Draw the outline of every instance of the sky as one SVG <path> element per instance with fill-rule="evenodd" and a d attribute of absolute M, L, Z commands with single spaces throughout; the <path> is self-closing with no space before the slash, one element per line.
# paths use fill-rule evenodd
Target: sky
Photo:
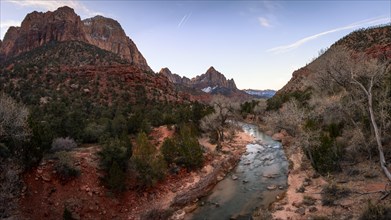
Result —
<path fill-rule="evenodd" d="M 378 1 L 374 0 L 326 0 L 248 1 L 244 0 L 184 1 L 153 1 L 149 0 L 139 1 L 132 0 L 128 1 L 82 0 L 64 0 L 60 1 L 50 0 L 0 0 L 0 40 L 3 38 L 9 26 L 19 26 L 26 14 L 35 11 L 52 11 L 64 5 L 74 8 L 76 13 L 83 19 L 99 15 L 112 18 L 118 21 L 129 37 L 134 41 L 152 69 L 157 73 L 162 67 L 167 67 L 174 73 L 191 78 L 204 73 L 211 66 L 229 78 L 234 78 L 238 89 L 280 89 L 289 81 L 294 70 L 304 66 L 317 56 L 321 50 L 327 48 L 339 39 L 357 29 L 391 23 L 391 0 Z"/>

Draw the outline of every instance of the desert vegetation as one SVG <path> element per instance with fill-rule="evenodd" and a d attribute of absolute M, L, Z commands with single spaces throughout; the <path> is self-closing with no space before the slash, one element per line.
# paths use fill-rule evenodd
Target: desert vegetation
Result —
<path fill-rule="evenodd" d="M 282 141 L 287 144 L 288 155 L 302 151 L 306 158 L 302 163 L 302 170 L 308 170 L 305 165 L 307 161 L 317 173 L 321 174 L 330 183 L 322 189 L 322 206 L 331 206 L 335 211 L 343 200 L 347 200 L 355 194 L 363 195 L 368 192 L 357 192 L 357 188 L 344 183 L 339 179 L 348 178 L 358 179 L 362 177 L 365 181 L 378 176 L 374 174 L 374 170 L 384 173 L 380 181 L 387 186 L 390 179 L 390 173 L 388 163 L 390 156 L 390 102 L 391 95 L 390 91 L 391 65 L 388 54 L 379 51 L 375 53 L 371 48 L 375 43 L 373 39 L 368 39 L 370 35 L 380 33 L 387 28 L 380 27 L 366 30 L 359 30 L 344 38 L 331 47 L 311 63 L 298 71 L 289 85 L 275 96 L 267 101 L 267 112 L 263 122 L 274 134 L 279 132 L 289 137 Z M 388 202 L 381 201 L 390 194 L 387 189 L 377 191 L 381 194 L 381 200 L 372 201 L 361 215 L 360 219 L 381 219 L 388 215 Z M 360 38 L 360 46 L 356 45 L 356 39 Z M 366 38 L 370 43 L 363 44 Z M 382 37 L 380 45 L 385 43 Z M 360 163 L 360 168 L 353 169 Z M 307 75 L 301 78 L 299 74 Z M 294 88 L 292 82 L 296 83 Z"/>

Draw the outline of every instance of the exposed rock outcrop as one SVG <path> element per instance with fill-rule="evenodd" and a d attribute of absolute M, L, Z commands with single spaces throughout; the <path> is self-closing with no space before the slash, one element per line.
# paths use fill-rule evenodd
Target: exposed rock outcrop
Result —
<path fill-rule="evenodd" d="M 126 35 L 120 24 L 115 20 L 101 16 L 95 16 L 95 17 L 83 20 L 84 28 L 86 34 L 87 42 L 93 45 L 97 46 L 102 49 L 110 51 L 117 54 L 135 64 L 142 69 L 147 70 L 151 70 L 147 63 L 145 59 L 139 51 L 137 47 L 133 41 L 128 37 Z"/>
<path fill-rule="evenodd" d="M 119 55 L 140 68 L 147 71 L 151 71 L 145 59 L 139 51 L 134 43 L 125 33 L 119 23 L 115 20 L 98 16 L 88 19 L 82 21 L 72 8 L 65 6 L 59 8 L 53 12 L 49 11 L 44 13 L 35 11 L 27 15 L 23 21 L 20 27 L 10 27 L 6 34 L 0 47 L 0 61 L 3 61 L 38 47 L 54 41 L 62 42 L 67 41 L 80 41 L 91 44 Z"/>

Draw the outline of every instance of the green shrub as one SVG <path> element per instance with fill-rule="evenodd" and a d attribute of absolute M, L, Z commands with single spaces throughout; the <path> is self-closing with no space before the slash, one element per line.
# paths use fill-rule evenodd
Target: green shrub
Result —
<path fill-rule="evenodd" d="M 310 151 L 312 155 L 313 161 L 314 164 L 312 164 L 316 171 L 320 173 L 324 174 L 332 172 L 341 171 L 340 162 L 342 155 L 342 151 L 340 146 L 336 143 L 335 138 L 331 138 L 326 134 L 322 134 L 320 137 L 319 144 L 311 147 Z"/>
<path fill-rule="evenodd" d="M 302 106 L 306 106 L 307 105 L 307 101 L 311 98 L 311 90 L 312 89 L 308 88 L 304 91 L 296 91 L 289 93 L 278 94 L 267 100 L 267 111 L 273 111 L 277 110 L 281 108 L 283 104 L 291 100 L 292 99 L 296 99 Z"/>
<path fill-rule="evenodd" d="M 114 192 L 120 192 L 125 190 L 126 188 L 126 174 L 120 167 L 116 161 L 114 161 L 111 166 L 105 178 L 106 186 Z"/>
<path fill-rule="evenodd" d="M 70 210 L 66 207 L 64 207 L 63 216 L 63 220 L 74 220 L 74 217 L 73 219 L 72 214 Z"/>
<path fill-rule="evenodd" d="M 129 158 L 130 159 L 132 155 L 132 147 L 131 143 L 129 139 L 126 135 L 122 135 L 120 138 L 108 138 L 102 142 L 103 148 L 98 154 L 100 158 L 100 166 L 105 170 L 105 174 L 102 181 L 106 186 L 114 192 L 120 192 L 126 190 L 126 173 L 128 169 Z"/>
<path fill-rule="evenodd" d="M 252 100 L 251 102 L 247 101 L 241 104 L 240 105 L 240 111 L 243 116 L 246 116 L 248 114 L 253 114 L 254 112 L 254 108 L 261 102 L 257 100 Z"/>
<path fill-rule="evenodd" d="M 377 204 L 373 204 L 369 201 L 367 206 L 366 208 L 361 215 L 359 219 L 360 220 L 387 220 L 391 219 L 391 207 L 388 205 Z"/>
<path fill-rule="evenodd" d="M 167 163 L 170 164 L 175 163 L 177 158 L 180 156 L 178 143 L 177 144 L 175 139 L 171 138 L 166 138 L 163 143 L 162 146 L 161 150 L 164 158 Z"/>
<path fill-rule="evenodd" d="M 26 167 L 30 167 L 38 164 L 43 156 L 45 152 L 47 152 L 51 147 L 52 142 L 54 134 L 48 123 L 44 121 L 39 121 L 31 116 L 30 115 L 29 122 L 32 131 L 32 135 L 28 147 L 24 149 L 23 162 Z"/>
<path fill-rule="evenodd" d="M 74 166 L 74 160 L 70 154 L 69 152 L 62 151 L 55 153 L 55 156 L 58 160 L 55 165 L 54 168 L 58 177 L 59 177 L 62 182 L 66 182 L 70 180 L 79 176 L 80 174 L 80 170 Z"/>
<path fill-rule="evenodd" d="M 98 142 L 100 138 L 104 133 L 106 128 L 105 125 L 102 125 L 95 122 L 90 122 L 92 123 L 87 124 L 85 128 L 84 129 L 83 142 L 88 143 L 94 143 Z"/>
<path fill-rule="evenodd" d="M 179 135 L 173 138 L 167 138 L 164 142 L 162 146 L 162 152 L 165 160 L 170 164 L 175 163 L 184 167 L 190 170 L 202 167 L 203 163 L 203 151 L 197 140 L 196 136 L 192 130 L 191 126 L 187 125 L 182 125 L 180 128 Z"/>
<path fill-rule="evenodd" d="M 139 188 L 149 188 L 154 186 L 157 182 L 165 177 L 167 166 L 162 156 L 158 154 L 156 148 L 149 142 L 146 134 L 142 132 L 138 134 L 136 141 L 137 144 L 134 150 L 133 154 L 132 163 L 137 173 L 137 177 L 138 183 Z"/>
<path fill-rule="evenodd" d="M 126 135 L 124 135 L 120 137 L 122 138 L 109 138 L 107 139 L 102 141 L 103 148 L 102 149 L 98 154 L 100 158 L 100 165 L 105 171 L 109 171 L 109 170 L 114 162 L 117 162 L 120 168 L 124 171 L 126 171 L 128 166 L 128 162 L 130 158 L 132 155 L 132 147 L 131 143 L 129 139 Z"/>

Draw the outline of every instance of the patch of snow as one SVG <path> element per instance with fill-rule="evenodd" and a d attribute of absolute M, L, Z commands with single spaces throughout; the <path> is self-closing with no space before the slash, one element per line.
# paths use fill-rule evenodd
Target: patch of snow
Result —
<path fill-rule="evenodd" d="M 212 88 L 210 86 L 202 89 L 201 90 L 206 93 L 210 93 L 212 90 Z"/>
<path fill-rule="evenodd" d="M 203 92 L 208 93 L 212 92 L 212 91 L 218 87 L 219 86 L 214 86 L 213 88 L 209 86 L 210 87 L 208 87 L 201 89 Z"/>

